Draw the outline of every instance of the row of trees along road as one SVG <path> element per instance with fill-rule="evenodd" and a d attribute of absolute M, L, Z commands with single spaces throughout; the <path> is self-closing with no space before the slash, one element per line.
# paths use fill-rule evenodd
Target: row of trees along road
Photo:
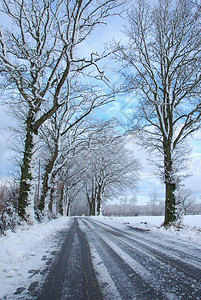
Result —
<path fill-rule="evenodd" d="M 105 51 L 99 55 L 91 51 L 86 42 L 91 34 L 102 24 L 106 25 L 108 18 L 119 12 L 124 1 L 108 0 L 69 0 L 38 0 L 14 1 L 3 0 L 1 10 L 14 25 L 11 29 L 0 30 L 0 65 L 1 87 L 5 92 L 4 101 L 18 107 L 20 121 L 23 128 L 24 143 L 18 203 L 18 211 L 21 218 L 33 224 L 35 209 L 45 213 L 58 209 L 63 213 L 68 214 L 72 202 L 84 198 L 88 203 L 91 214 L 99 214 L 101 210 L 101 201 L 118 191 L 125 191 L 129 186 L 132 190 L 136 183 L 137 163 L 125 149 L 125 140 L 114 131 L 111 123 L 101 122 L 95 125 L 89 117 L 95 109 L 115 99 L 115 91 L 108 82 L 100 66 L 101 60 L 114 53 L 118 63 L 122 61 L 121 72 L 123 83 L 119 91 L 125 95 L 130 94 L 135 101 L 133 117 L 128 121 L 129 133 L 134 133 L 140 144 L 160 156 L 158 167 L 166 187 L 165 218 L 165 225 L 176 219 L 176 191 L 182 179 L 179 172 L 182 168 L 181 158 L 186 151 L 182 145 L 192 133 L 200 128 L 201 108 L 200 98 L 201 64 L 201 56 L 200 7 L 189 0 L 161 0 L 149 6 L 149 1 L 139 0 L 133 2 L 126 15 L 127 26 L 124 32 L 129 44 L 114 43 L 114 49 Z M 38 173 L 42 173 L 42 185 L 39 184 Z M 37 169 L 39 156 L 41 168 Z"/>
<path fill-rule="evenodd" d="M 26 116 L 25 122 L 26 126 L 25 146 L 23 156 L 23 161 L 21 165 L 21 173 L 19 197 L 19 216 L 31 223 L 34 223 L 34 198 L 36 182 L 36 168 L 38 155 L 39 133 L 42 126 L 47 121 L 60 109 L 64 107 L 68 110 L 69 97 L 71 96 L 72 79 L 85 73 L 85 77 L 88 68 L 92 72 L 96 78 L 104 80 L 104 76 L 97 63 L 104 57 L 110 55 L 106 52 L 99 55 L 89 51 L 87 59 L 82 53 L 81 47 L 93 31 L 99 26 L 106 23 L 108 18 L 113 15 L 121 3 L 113 0 L 101 1 L 81 0 L 77 1 L 51 0 L 33 0 L 21 1 L 15 0 L 13 1 L 3 0 L 1 10 L 6 14 L 8 18 L 14 25 L 11 30 L 0 31 L 0 73 L 2 77 L 1 84 L 7 91 L 6 95 L 10 100 L 23 106 Z M 72 124 L 65 129 L 60 129 L 61 133 L 64 135 L 68 128 L 76 124 L 94 109 L 96 105 L 96 100 L 100 101 L 101 95 L 94 95 L 94 91 L 92 86 L 91 94 L 85 95 L 88 99 L 88 106 L 85 106 L 85 112 L 78 117 L 76 116 Z M 50 164 L 46 169 L 49 174 L 51 171 L 52 167 Z M 59 152 L 60 143 L 58 143 L 58 148 L 54 151 Z M 45 204 L 41 202 L 41 208 Z M 106 101 L 111 96 L 107 96 Z M 87 92 L 91 89 L 86 88 Z"/>
<path fill-rule="evenodd" d="M 123 61 L 123 68 L 122 75 L 124 79 L 123 91 L 132 94 L 133 99 L 139 100 L 134 107 L 134 114 L 128 125 L 131 133 L 133 131 L 136 135 L 140 144 L 151 152 L 155 152 L 162 163 L 158 162 L 158 167 L 161 171 L 161 175 L 165 184 L 166 191 L 165 208 L 165 218 L 164 225 L 176 220 L 176 204 L 175 193 L 182 179 L 181 173 L 180 173 L 186 150 L 184 147 L 184 143 L 191 134 L 200 128 L 201 110 L 201 34 L 200 26 L 201 16 L 201 7 L 193 1 L 183 0 L 160 0 L 150 8 L 149 1 L 143 0 L 139 0 L 134 3 L 132 8 L 127 15 L 129 24 L 124 31 L 128 39 L 128 45 L 116 45 L 118 50 L 117 59 Z"/>
<path fill-rule="evenodd" d="M 43 192 L 44 194 L 44 182 L 45 176 L 43 178 L 43 184 L 42 193 L 38 207 L 41 211 L 41 199 L 46 206 L 45 211 L 57 212 L 58 208 L 61 214 L 70 215 L 70 207 L 83 206 L 83 212 L 86 212 L 86 206 L 88 215 L 100 215 L 102 205 L 105 201 L 105 199 L 113 196 L 122 195 L 129 190 L 134 191 L 137 183 L 139 166 L 137 161 L 133 158 L 133 153 L 128 151 L 125 146 L 126 142 L 125 137 L 120 136 L 118 131 L 114 130 L 113 125 L 110 121 L 103 122 L 87 118 L 73 129 L 69 130 L 68 134 L 62 142 L 62 148 L 61 157 L 57 157 L 58 161 L 53 169 L 52 175 L 49 175 L 50 180 L 45 185 L 49 191 L 48 196 L 44 201 Z M 46 158 L 50 162 L 51 160 L 47 156 L 47 152 L 52 158 L 54 151 L 48 151 L 44 147 Z M 46 173 L 46 168 L 47 164 L 45 164 L 45 175 Z M 52 146 L 52 142 L 47 144 Z"/>

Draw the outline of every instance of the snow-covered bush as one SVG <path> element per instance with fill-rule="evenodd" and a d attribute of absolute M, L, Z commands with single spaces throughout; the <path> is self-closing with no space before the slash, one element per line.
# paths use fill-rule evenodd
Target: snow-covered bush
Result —
<path fill-rule="evenodd" d="M 4 183 L 5 184 L 0 184 L 0 235 L 4 234 L 5 231 L 9 229 L 13 231 L 15 228 L 19 223 L 19 219 L 17 209 L 17 204 L 18 186 L 17 188 L 15 184 L 10 184 L 8 185 Z"/>
<path fill-rule="evenodd" d="M 0 235 L 4 234 L 5 231 L 9 229 L 13 231 L 15 228 L 19 223 L 19 219 L 18 214 L 15 208 L 14 208 L 10 206 L 8 207 L 6 207 L 4 211 L 0 213 Z"/>

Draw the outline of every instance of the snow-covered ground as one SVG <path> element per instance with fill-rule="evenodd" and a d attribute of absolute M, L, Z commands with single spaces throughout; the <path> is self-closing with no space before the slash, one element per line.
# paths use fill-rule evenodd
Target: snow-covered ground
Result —
<path fill-rule="evenodd" d="M 62 217 L 47 223 L 36 224 L 31 227 L 26 227 L 18 228 L 16 232 L 7 231 L 5 236 L 0 237 L 0 299 L 7 295 L 6 299 L 19 299 L 19 294 L 14 298 L 13 294 L 15 293 L 17 288 L 21 287 L 22 289 L 29 287 L 32 282 L 37 280 L 37 276 L 41 276 L 39 272 L 43 270 L 47 267 L 46 263 L 49 257 L 51 259 L 51 252 L 57 249 L 59 241 L 57 237 L 58 232 L 64 229 L 68 230 L 71 219 L 69 218 Z"/>
<path fill-rule="evenodd" d="M 132 227 L 139 228 L 145 230 L 149 230 L 163 236 L 165 235 L 175 237 L 179 239 L 192 242 L 201 245 L 201 215 L 187 215 L 183 217 L 183 218 L 181 223 L 177 226 L 172 226 L 168 228 L 160 227 L 164 221 L 164 216 L 148 216 L 126 217 L 101 217 L 101 221 L 112 225 L 112 223 L 123 224 L 128 227 Z M 94 218 L 100 218 L 99 216 Z"/>
<path fill-rule="evenodd" d="M 62 217 L 47 223 L 38 224 L 28 227 L 18 228 L 15 233 L 7 230 L 6 236 L 0 237 L 0 300 L 6 295 L 9 295 L 5 299 L 19 299 L 17 294 L 15 298 L 13 295 L 19 287 L 25 288 L 29 287 L 31 283 L 41 280 L 42 275 L 39 273 L 47 267 L 46 261 L 54 255 L 51 252 L 58 249 L 60 243 L 58 231 L 67 230 L 70 228 L 73 218 Z M 148 216 L 144 217 L 93 217 L 98 219 L 102 222 L 107 223 L 116 227 L 121 226 L 127 226 L 136 227 L 154 232 L 160 235 L 166 235 L 189 241 L 201 245 L 201 215 L 197 215 L 193 216 L 185 216 L 183 222 L 184 225 L 180 227 L 171 227 L 167 229 L 159 227 L 163 223 L 164 217 L 152 217 Z"/>

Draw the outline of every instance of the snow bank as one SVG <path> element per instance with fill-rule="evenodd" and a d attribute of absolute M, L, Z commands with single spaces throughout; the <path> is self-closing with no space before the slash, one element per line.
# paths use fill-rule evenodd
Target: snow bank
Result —
<path fill-rule="evenodd" d="M 177 237 L 178 239 L 187 241 L 195 243 L 201 245 L 201 215 L 188 215 L 183 217 L 181 226 L 172 226 L 168 228 L 160 227 L 164 221 L 164 216 L 148 216 L 126 217 L 96 217 L 101 219 L 104 223 L 112 223 L 121 224 L 130 227 L 138 228 L 154 232 L 160 235 L 160 234 L 165 235 L 171 237 Z"/>
<path fill-rule="evenodd" d="M 54 250 L 55 246 L 55 237 L 59 231 L 68 227 L 70 218 L 65 217 L 61 217 L 48 223 L 36 224 L 30 227 L 26 226 L 21 228 L 19 227 L 16 232 L 7 231 L 5 236 L 0 237 L 0 287 L 0 298 L 9 293 L 14 293 L 19 285 L 27 285 L 27 281 L 30 276 L 30 269 L 37 269 L 41 270 L 44 264 L 44 260 L 41 260 L 44 255 L 47 255 L 48 250 Z"/>

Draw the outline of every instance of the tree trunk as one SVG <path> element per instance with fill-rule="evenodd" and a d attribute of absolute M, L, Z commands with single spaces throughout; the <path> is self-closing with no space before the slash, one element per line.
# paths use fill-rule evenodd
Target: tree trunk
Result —
<path fill-rule="evenodd" d="M 39 207 L 40 210 L 43 211 L 45 207 L 47 208 L 49 204 L 50 198 L 50 188 L 51 174 L 56 160 L 58 156 L 58 143 L 55 143 L 55 147 L 53 156 L 52 157 L 48 162 L 48 163 L 45 168 L 45 173 L 43 179 L 43 185 L 41 197 Z"/>
<path fill-rule="evenodd" d="M 96 205 L 95 196 L 92 200 L 92 210 L 91 215 L 95 216 L 96 212 L 96 207 L 95 203 Z"/>
<path fill-rule="evenodd" d="M 176 219 L 175 210 L 175 206 L 176 202 L 175 197 L 176 184 L 175 182 L 173 168 L 173 164 L 171 156 L 171 145 L 167 146 L 165 150 L 164 161 L 165 181 L 165 187 L 166 191 L 165 198 L 165 216 L 164 225 L 168 225 L 170 223 L 175 221 Z"/>
<path fill-rule="evenodd" d="M 167 183 L 165 184 L 166 188 L 166 192 L 165 209 L 165 218 L 164 225 L 166 225 L 170 223 L 175 221 L 176 220 L 175 209 L 175 194 L 174 196 L 175 188 L 175 184 L 171 183 Z"/>
<path fill-rule="evenodd" d="M 59 212 L 63 217 L 64 213 L 64 201 L 65 201 L 64 197 L 65 195 L 64 190 L 64 186 L 62 186 L 61 189 L 60 199 L 59 206 Z"/>
<path fill-rule="evenodd" d="M 43 211 L 45 207 L 45 199 L 49 189 L 48 183 L 49 169 L 48 171 L 49 167 L 49 162 L 45 169 L 45 173 L 43 177 L 42 191 L 39 205 L 38 207 L 40 211 Z"/>
<path fill-rule="evenodd" d="M 52 185 L 50 189 L 50 193 L 48 206 L 48 210 L 52 213 L 53 213 L 53 206 L 54 198 L 55 188 L 53 183 L 52 181 Z"/>
<path fill-rule="evenodd" d="M 97 215 L 100 216 L 101 212 L 101 199 L 100 192 L 98 192 L 97 199 Z"/>
<path fill-rule="evenodd" d="M 30 223 L 34 223 L 35 219 L 34 218 L 34 204 L 35 186 L 38 186 L 35 182 L 36 178 L 36 172 L 37 144 L 38 136 L 37 132 L 33 133 L 32 124 L 33 118 L 30 112 L 26 122 L 27 126 L 26 130 L 25 147 L 24 155 L 23 160 L 21 167 L 21 173 L 20 186 L 18 204 L 18 212 L 20 217 Z"/>
<path fill-rule="evenodd" d="M 89 206 L 89 216 L 93 215 L 92 214 L 92 203 L 90 201 Z"/>
<path fill-rule="evenodd" d="M 101 204 L 100 199 L 97 199 L 97 214 L 99 217 L 101 209 Z"/>
<path fill-rule="evenodd" d="M 67 208 L 67 216 L 70 216 L 70 206 L 71 202 L 70 204 L 70 199 L 68 199 Z"/>

